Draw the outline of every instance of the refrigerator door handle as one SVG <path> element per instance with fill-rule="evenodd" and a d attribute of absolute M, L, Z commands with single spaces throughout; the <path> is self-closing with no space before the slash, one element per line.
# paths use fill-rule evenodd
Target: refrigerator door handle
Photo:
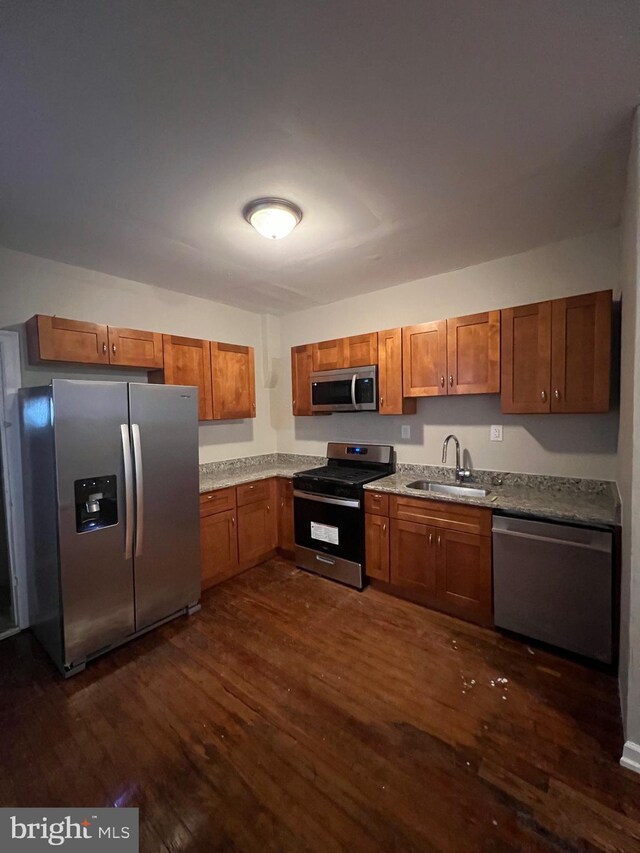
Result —
<path fill-rule="evenodd" d="M 143 475 L 140 430 L 139 425 L 135 423 L 131 425 L 133 443 L 136 489 L 136 537 L 135 556 L 138 557 L 142 555 L 143 551 L 144 520 L 144 494 Z"/>
<path fill-rule="evenodd" d="M 122 444 L 125 488 L 125 559 L 129 560 L 132 556 L 133 534 L 133 486 L 132 467 L 131 448 L 128 424 L 120 424 Z"/>

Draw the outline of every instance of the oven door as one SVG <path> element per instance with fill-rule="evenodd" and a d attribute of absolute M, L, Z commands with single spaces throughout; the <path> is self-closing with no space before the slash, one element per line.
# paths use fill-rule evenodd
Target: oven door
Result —
<path fill-rule="evenodd" d="M 361 589 L 364 581 L 363 564 L 364 534 L 364 519 L 359 499 L 329 496 L 296 490 L 294 494 L 295 549 L 296 563 L 301 567 Z"/>
<path fill-rule="evenodd" d="M 361 411 L 375 411 L 377 407 L 376 366 L 370 366 L 365 368 L 358 368 L 351 370 L 322 371 L 312 373 L 310 378 L 312 411 L 316 412 Z"/>

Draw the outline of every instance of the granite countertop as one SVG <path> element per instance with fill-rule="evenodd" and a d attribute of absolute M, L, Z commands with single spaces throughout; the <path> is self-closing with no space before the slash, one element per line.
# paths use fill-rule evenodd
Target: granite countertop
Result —
<path fill-rule="evenodd" d="M 408 488 L 408 484 L 418 479 L 424 479 L 453 483 L 450 470 L 444 477 L 438 468 L 436 473 L 418 472 L 418 466 L 413 466 L 412 470 L 400 470 L 395 474 L 365 485 L 365 489 L 425 499 L 480 506 L 512 514 L 593 525 L 612 526 L 619 524 L 619 498 L 615 483 L 603 481 L 575 480 L 566 478 L 540 477 L 533 475 L 503 475 L 503 485 L 495 485 L 486 477 L 480 477 L 475 481 L 491 490 L 486 497 L 450 496 Z M 486 475 L 494 472 L 477 472 Z"/>
<path fill-rule="evenodd" d="M 482 485 L 491 490 L 486 497 L 450 496 L 408 488 L 408 484 L 419 479 L 453 483 L 452 468 L 399 463 L 395 474 L 377 480 L 365 485 L 365 489 L 431 500 L 486 507 L 494 511 L 553 520 L 611 527 L 620 523 L 619 512 L 620 503 L 616 483 L 605 481 L 477 470 L 473 471 L 470 483 Z M 273 453 L 200 465 L 200 493 L 206 492 L 273 477 L 291 478 L 294 473 L 326 464 L 326 458 L 293 454 Z"/>
<path fill-rule="evenodd" d="M 263 456 L 242 458 L 216 463 L 209 463 L 200 465 L 200 481 L 199 490 L 201 494 L 210 491 L 235 486 L 254 481 L 276 477 L 290 478 L 296 472 L 326 464 L 326 459 L 322 457 L 303 456 L 291 454 L 266 454 Z"/>

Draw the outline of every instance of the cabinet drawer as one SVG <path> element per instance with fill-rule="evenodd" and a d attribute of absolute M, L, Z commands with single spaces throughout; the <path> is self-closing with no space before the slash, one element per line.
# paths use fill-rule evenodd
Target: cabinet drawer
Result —
<path fill-rule="evenodd" d="M 392 495 L 390 502 L 390 515 L 395 518 L 415 523 L 426 524 L 466 533 L 473 533 L 487 536 L 491 535 L 492 517 L 491 510 L 484 508 L 431 500 Z"/>
<path fill-rule="evenodd" d="M 365 512 L 385 516 L 389 516 L 389 497 L 387 494 L 365 491 Z"/>
<path fill-rule="evenodd" d="M 271 499 L 271 489 L 272 479 L 267 479 L 245 484 L 236 487 L 236 494 L 238 507 L 246 505 L 258 501 Z"/>
<path fill-rule="evenodd" d="M 200 497 L 200 513 L 201 517 L 210 515 L 235 508 L 235 491 L 233 487 L 229 487 L 201 494 Z"/>

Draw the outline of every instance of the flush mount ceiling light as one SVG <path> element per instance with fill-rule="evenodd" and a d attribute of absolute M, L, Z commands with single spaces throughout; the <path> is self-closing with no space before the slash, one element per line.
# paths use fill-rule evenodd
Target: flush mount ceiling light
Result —
<path fill-rule="evenodd" d="M 243 211 L 244 218 L 252 225 L 259 234 L 268 239 L 280 239 L 290 234 L 302 218 L 302 212 L 299 207 L 287 200 L 276 198 L 260 198 L 247 203 Z"/>

